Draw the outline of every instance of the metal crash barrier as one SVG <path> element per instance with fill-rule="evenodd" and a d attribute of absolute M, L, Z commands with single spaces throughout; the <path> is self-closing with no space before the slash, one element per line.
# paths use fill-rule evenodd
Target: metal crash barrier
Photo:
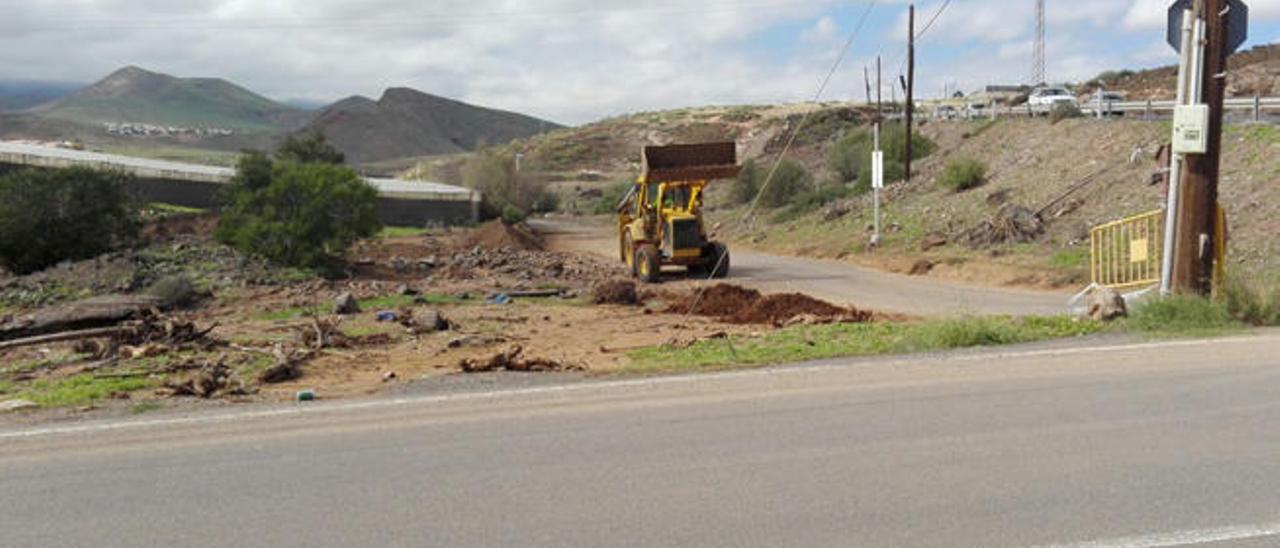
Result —
<path fill-rule="evenodd" d="M 1091 280 L 1094 285 L 1118 290 L 1131 289 L 1160 283 L 1163 234 L 1164 210 L 1157 210 L 1095 227 L 1091 232 Z"/>

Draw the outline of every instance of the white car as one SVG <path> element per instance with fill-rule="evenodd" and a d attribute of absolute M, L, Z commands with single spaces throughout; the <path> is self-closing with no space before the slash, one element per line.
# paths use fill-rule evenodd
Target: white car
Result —
<path fill-rule="evenodd" d="M 1078 99 L 1066 89 L 1059 87 L 1041 87 L 1032 91 L 1028 99 L 1028 105 L 1038 111 L 1052 111 L 1054 107 L 1063 104 L 1079 107 Z"/>

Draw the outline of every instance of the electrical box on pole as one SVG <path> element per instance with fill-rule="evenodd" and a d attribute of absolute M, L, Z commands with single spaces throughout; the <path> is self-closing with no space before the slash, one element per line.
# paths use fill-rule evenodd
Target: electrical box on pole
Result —
<path fill-rule="evenodd" d="M 1204 154 L 1208 151 L 1209 135 L 1210 112 L 1208 105 L 1200 104 L 1193 105 L 1179 105 L 1175 107 L 1173 125 L 1173 138 L 1172 149 L 1174 153 L 1183 154 Z"/>

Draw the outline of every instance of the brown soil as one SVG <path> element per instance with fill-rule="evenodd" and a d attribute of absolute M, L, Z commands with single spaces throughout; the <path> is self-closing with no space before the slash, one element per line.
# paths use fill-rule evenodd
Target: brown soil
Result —
<path fill-rule="evenodd" d="M 500 221 L 491 221 L 468 233 L 457 240 L 465 247 L 479 247 L 487 249 L 497 249 L 508 248 L 529 251 L 539 251 L 545 248 L 542 238 L 526 225 L 522 223 L 514 225 L 509 225 Z"/>
<path fill-rule="evenodd" d="M 727 284 L 720 284 L 707 289 L 699 299 L 696 292 L 684 302 L 671 305 L 665 312 L 675 314 L 691 314 L 718 318 L 723 322 L 742 325 L 747 324 L 783 325 L 801 317 L 810 317 L 818 319 L 837 319 L 841 321 L 866 322 L 872 319 L 871 313 L 851 308 L 845 308 L 801 294 L 793 293 L 763 295 L 758 291 Z"/>

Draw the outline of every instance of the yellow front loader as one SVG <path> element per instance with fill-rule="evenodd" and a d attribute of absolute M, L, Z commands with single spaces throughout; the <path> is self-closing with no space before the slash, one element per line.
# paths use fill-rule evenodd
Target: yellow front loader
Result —
<path fill-rule="evenodd" d="M 662 266 L 675 265 L 686 267 L 691 275 L 710 275 L 720 278 L 727 276 L 729 271 L 729 252 L 724 244 L 710 240 L 702 213 L 704 190 L 709 181 L 735 177 L 740 169 L 736 160 L 736 144 L 732 142 L 645 147 L 643 151 L 644 171 L 618 207 L 618 224 L 620 259 L 626 263 L 635 277 L 647 283 L 660 282 Z"/>

